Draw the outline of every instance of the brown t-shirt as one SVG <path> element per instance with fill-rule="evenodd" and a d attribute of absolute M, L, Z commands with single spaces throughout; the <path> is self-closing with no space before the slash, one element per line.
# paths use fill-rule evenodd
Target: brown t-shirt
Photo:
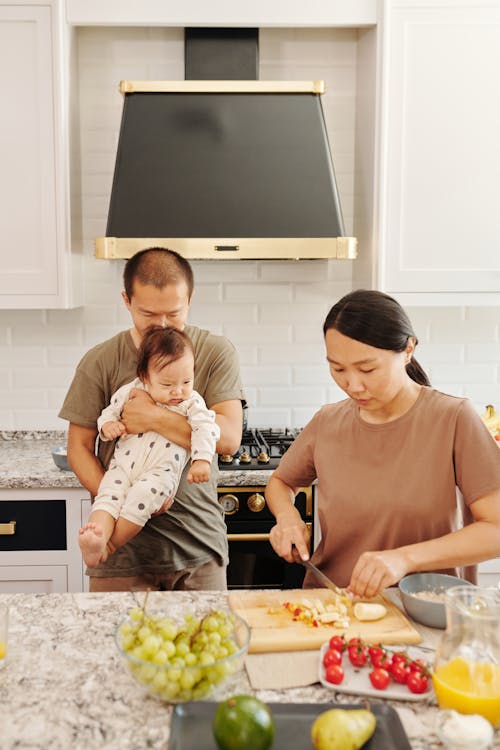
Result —
<path fill-rule="evenodd" d="M 221 508 L 217 500 L 217 462 L 213 461 L 210 482 L 192 485 L 185 482 L 189 465 L 185 468 L 174 502 L 168 511 L 151 519 L 136 537 L 110 557 L 106 563 L 92 569 L 91 574 L 100 577 L 141 575 L 145 573 L 169 573 L 189 567 L 198 567 L 216 558 L 227 563 L 227 532 Z M 118 388 L 136 378 L 137 352 L 129 331 L 124 331 L 91 349 L 80 361 L 59 416 L 77 425 L 97 429 L 97 420 L 103 408 L 109 404 L 111 396 Z M 194 389 L 203 396 L 208 408 L 218 403 L 230 400 L 244 400 L 237 355 L 233 345 L 225 338 L 193 326 L 186 326 L 185 331 L 193 343 L 195 354 L 195 368 Z M 114 450 L 114 442 L 98 442 L 98 455 L 106 469 Z"/>
<path fill-rule="evenodd" d="M 290 487 L 305 486 L 317 479 L 318 512 L 322 538 L 312 558 L 315 564 L 341 586 L 348 585 L 355 562 L 363 551 L 391 549 L 439 537 L 457 529 L 471 520 L 468 506 L 476 500 L 500 487 L 500 451 L 468 400 L 444 394 L 431 388 L 422 387 L 418 398 L 409 411 L 394 421 L 382 424 L 373 424 L 363 421 L 354 402 L 349 400 L 323 407 L 302 431 L 280 462 L 278 474 Z M 454 569 L 445 572 L 473 577 L 474 572 Z M 457 486 L 461 491 L 465 508 L 463 517 L 457 497 Z M 305 587 L 318 585 L 308 573 L 304 583 Z"/>

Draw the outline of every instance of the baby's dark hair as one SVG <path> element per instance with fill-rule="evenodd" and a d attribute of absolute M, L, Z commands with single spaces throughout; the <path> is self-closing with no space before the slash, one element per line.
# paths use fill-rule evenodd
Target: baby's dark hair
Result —
<path fill-rule="evenodd" d="M 159 369 L 169 363 L 179 359 L 188 351 L 194 352 L 190 338 L 184 332 L 172 327 L 167 327 L 155 326 L 147 330 L 142 340 L 138 353 L 137 376 L 144 382 L 147 378 L 149 365 Z"/>
<path fill-rule="evenodd" d="M 409 338 L 414 338 L 417 345 L 418 341 L 409 318 L 405 311 L 395 299 L 380 291 L 359 289 L 347 294 L 332 307 L 325 320 L 323 328 L 324 335 L 331 329 L 338 330 L 341 334 L 376 348 L 401 352 L 405 351 Z M 420 385 L 430 386 L 430 382 L 425 372 L 413 355 L 406 368 L 409 377 Z"/>

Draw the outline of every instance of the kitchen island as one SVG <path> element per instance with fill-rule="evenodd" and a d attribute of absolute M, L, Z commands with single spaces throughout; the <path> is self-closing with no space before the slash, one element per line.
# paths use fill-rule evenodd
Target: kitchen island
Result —
<path fill-rule="evenodd" d="M 84 750 L 167 750 L 172 706 L 145 695 L 124 668 L 114 642 L 114 629 L 131 607 L 142 601 L 143 593 L 75 594 L 0 594 L 0 603 L 8 603 L 10 608 L 9 646 L 7 658 L 0 672 L 0 703 L 3 713 L 0 746 L 4 750 Z M 319 684 L 284 690 L 252 690 L 245 671 L 237 674 L 230 693 L 221 688 L 218 699 L 237 693 L 251 693 L 268 702 L 324 703 L 326 709 L 333 700 L 343 703 L 360 702 L 360 697 L 335 693 Z M 431 700 L 415 703 L 399 701 L 390 702 L 398 713 L 414 750 L 436 750 L 441 747 L 434 730 L 438 709 Z M 227 594 L 212 592 L 155 592 L 150 594 L 150 606 L 167 611 L 172 615 L 227 606 Z M 440 632 L 422 628 L 425 643 L 433 646 Z M 500 732 L 496 731 L 494 748 L 500 748 Z"/>

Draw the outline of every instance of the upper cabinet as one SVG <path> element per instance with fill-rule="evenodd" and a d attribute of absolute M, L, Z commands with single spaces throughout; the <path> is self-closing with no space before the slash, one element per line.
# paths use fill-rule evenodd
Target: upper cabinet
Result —
<path fill-rule="evenodd" d="M 385 2 L 378 39 L 379 67 L 375 160 L 374 259 L 372 281 L 380 288 L 414 304 L 500 304 L 500 233 L 498 215 L 500 200 L 500 43 L 500 2 L 463 2 L 424 0 Z"/>
<path fill-rule="evenodd" d="M 0 308 L 23 309 L 72 307 L 81 303 L 79 292 L 78 253 L 72 252 L 69 203 L 69 130 L 68 126 L 69 68 L 66 57 L 69 49 L 68 40 L 59 13 L 59 4 L 47 1 L 22 4 L 14 1 L 0 5 L 0 89 L 2 93 L 2 113 L 0 124 Z"/>

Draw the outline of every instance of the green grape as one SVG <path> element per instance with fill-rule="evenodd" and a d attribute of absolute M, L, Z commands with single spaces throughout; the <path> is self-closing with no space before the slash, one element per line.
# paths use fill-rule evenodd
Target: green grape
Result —
<path fill-rule="evenodd" d="M 172 682 L 178 682 L 180 679 L 182 672 L 181 668 L 171 667 L 167 669 L 167 676 L 169 681 Z"/>
<path fill-rule="evenodd" d="M 183 657 L 187 654 L 190 653 L 190 647 L 188 642 L 183 641 L 183 642 L 178 643 L 176 646 L 176 654 L 181 657 Z"/>
<path fill-rule="evenodd" d="M 184 659 L 186 666 L 192 666 L 196 664 L 198 660 L 197 657 L 196 653 L 192 652 L 189 652 L 184 658 Z"/>
<path fill-rule="evenodd" d="M 160 649 L 153 655 L 152 659 L 153 663 L 159 665 L 166 664 L 168 661 L 168 657 L 164 649 Z"/>
<path fill-rule="evenodd" d="M 129 616 L 131 620 L 136 622 L 144 620 L 143 619 L 144 615 L 144 611 L 140 608 L 132 608 L 130 611 Z"/>
<path fill-rule="evenodd" d="M 213 631 L 217 630 L 218 626 L 217 618 L 213 616 L 210 615 L 205 618 L 204 619 L 201 625 L 202 629 L 208 631 Z"/>
<path fill-rule="evenodd" d="M 196 676 L 192 670 L 186 670 L 182 672 L 179 682 L 181 689 L 192 689 L 196 682 Z"/>
<path fill-rule="evenodd" d="M 140 641 L 144 641 L 153 633 L 148 625 L 144 625 L 139 628 L 139 629 L 137 633 L 137 636 Z"/>
<path fill-rule="evenodd" d="M 160 648 L 161 644 L 161 640 L 158 636 L 154 635 L 149 635 L 143 642 L 142 646 L 144 654 L 154 656 Z"/>

